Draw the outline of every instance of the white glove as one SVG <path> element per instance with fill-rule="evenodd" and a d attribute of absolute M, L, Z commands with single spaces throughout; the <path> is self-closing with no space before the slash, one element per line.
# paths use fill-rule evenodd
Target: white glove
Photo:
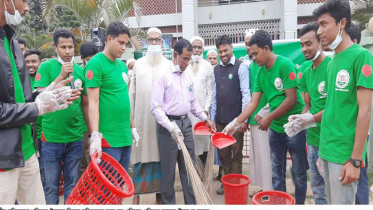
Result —
<path fill-rule="evenodd" d="M 307 129 L 311 127 L 316 127 L 315 119 L 311 113 L 307 112 L 308 113 L 297 115 L 292 115 L 288 117 L 289 122 L 283 126 L 285 129 L 286 134 L 290 137 L 292 137 L 294 136 L 301 131 Z"/>
<path fill-rule="evenodd" d="M 55 82 L 52 82 L 49 86 L 36 97 L 35 102 L 36 105 L 38 109 L 38 115 L 40 116 L 47 113 L 54 112 L 58 110 L 65 109 L 68 107 L 67 101 L 66 101 L 71 95 L 71 88 L 66 86 L 58 89 L 54 90 L 53 89 L 55 85 Z"/>
<path fill-rule="evenodd" d="M 137 148 L 139 143 L 140 137 L 138 133 L 137 134 L 137 129 L 135 128 L 133 128 L 131 129 L 132 133 L 132 138 L 136 144 L 136 146 Z"/>
<path fill-rule="evenodd" d="M 179 142 L 184 140 L 184 137 L 181 131 L 175 121 L 171 122 L 175 125 L 174 126 L 171 132 L 171 135 L 172 137 L 176 142 L 179 150 L 181 150 L 181 148 L 179 144 Z"/>
<path fill-rule="evenodd" d="M 270 111 L 269 104 L 268 104 L 262 108 L 257 114 L 263 118 L 270 114 Z"/>
<path fill-rule="evenodd" d="M 316 165 L 319 172 L 322 177 L 324 177 L 321 165 L 321 161 L 320 156 L 317 160 Z"/>
<path fill-rule="evenodd" d="M 230 134 L 228 135 L 233 135 L 240 127 L 242 123 L 241 124 L 237 123 L 237 118 L 236 118 L 228 124 L 224 129 L 223 131 L 225 135 Z"/>
<path fill-rule="evenodd" d="M 97 161 L 98 165 L 101 161 L 102 152 L 101 141 L 103 136 L 102 135 L 102 134 L 96 131 L 93 131 L 91 135 L 90 142 L 90 150 L 89 148 L 90 156 L 92 156 L 96 151 L 98 154 Z"/>

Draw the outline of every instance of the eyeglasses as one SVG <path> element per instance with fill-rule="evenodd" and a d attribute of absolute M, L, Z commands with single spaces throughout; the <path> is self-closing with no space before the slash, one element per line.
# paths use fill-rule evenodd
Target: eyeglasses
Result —
<path fill-rule="evenodd" d="M 201 46 L 193 46 L 193 49 L 197 49 L 202 50 L 204 48 Z"/>
<path fill-rule="evenodd" d="M 160 43 L 162 40 L 158 38 L 154 39 L 153 38 L 149 38 L 148 41 L 148 43 Z"/>

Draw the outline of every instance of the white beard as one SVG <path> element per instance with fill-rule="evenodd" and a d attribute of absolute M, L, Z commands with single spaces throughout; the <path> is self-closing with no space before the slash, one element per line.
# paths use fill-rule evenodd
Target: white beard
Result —
<path fill-rule="evenodd" d="M 162 54 L 161 52 L 159 55 L 152 55 L 148 53 L 147 52 L 146 57 L 147 61 L 150 65 L 155 66 L 159 65 L 161 63 L 163 55 Z"/>
<path fill-rule="evenodd" d="M 199 62 L 197 63 L 192 63 L 193 65 L 192 66 L 192 70 L 193 74 L 196 74 L 198 72 L 199 66 Z"/>

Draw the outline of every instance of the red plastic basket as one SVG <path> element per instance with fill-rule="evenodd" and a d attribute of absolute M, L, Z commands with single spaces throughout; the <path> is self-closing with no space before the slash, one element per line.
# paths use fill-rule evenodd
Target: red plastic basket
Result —
<path fill-rule="evenodd" d="M 254 195 L 252 199 L 252 203 L 255 205 L 294 205 L 295 201 L 295 199 L 290 195 L 284 192 L 280 191 L 262 191 L 264 192 L 260 192 Z"/>
<path fill-rule="evenodd" d="M 106 204 L 121 204 L 125 198 L 130 197 L 134 194 L 134 187 L 131 179 L 125 170 L 116 160 L 106 153 L 102 153 L 101 161 L 98 165 L 96 161 L 97 153 L 92 156 L 92 160 L 71 193 L 66 202 L 66 204 L 88 204 L 90 205 L 97 204 L 101 205 Z"/>
<path fill-rule="evenodd" d="M 244 175 L 240 174 L 230 174 L 223 176 L 221 179 L 224 188 L 225 204 L 247 204 L 248 202 L 248 194 L 249 190 L 250 178 Z"/>

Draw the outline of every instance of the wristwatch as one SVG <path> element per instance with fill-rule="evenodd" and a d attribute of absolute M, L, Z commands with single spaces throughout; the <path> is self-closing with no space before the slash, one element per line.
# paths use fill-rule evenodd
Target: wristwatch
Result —
<path fill-rule="evenodd" d="M 356 159 L 350 158 L 349 161 L 351 164 L 357 168 L 360 168 L 361 167 L 363 162 L 362 159 Z"/>

